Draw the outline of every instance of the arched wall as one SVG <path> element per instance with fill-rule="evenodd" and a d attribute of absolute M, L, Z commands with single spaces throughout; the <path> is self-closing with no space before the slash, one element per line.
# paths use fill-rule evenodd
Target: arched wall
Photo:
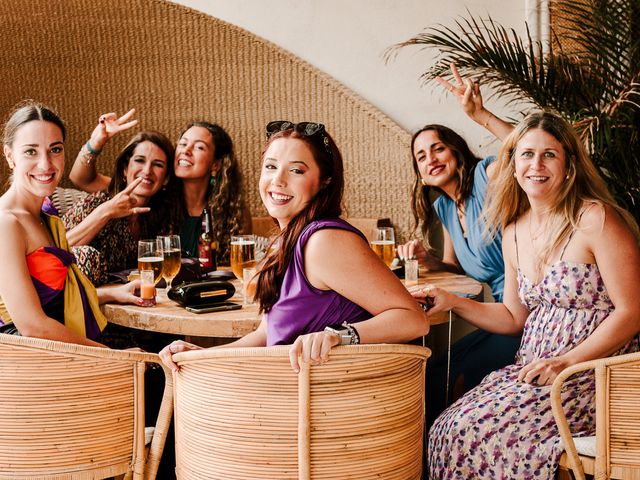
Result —
<path fill-rule="evenodd" d="M 64 0 L 5 0 L 2 4 L 0 38 L 3 54 L 0 76 L 0 110 L 4 117 L 15 103 L 24 98 L 35 98 L 56 108 L 68 124 L 67 173 L 79 148 L 88 137 L 101 113 L 109 111 L 123 112 L 136 106 L 141 129 L 157 129 L 176 139 L 185 123 L 195 119 L 203 119 L 219 123 L 227 129 L 234 140 L 245 178 L 245 186 L 253 215 L 265 214 L 257 190 L 264 124 L 273 119 L 311 120 L 324 123 L 341 148 L 345 161 L 347 215 L 355 217 L 390 217 L 397 227 L 400 238 L 407 237 L 411 228 L 409 205 L 410 175 L 408 146 L 409 134 L 374 107 L 335 80 L 279 47 L 244 30 L 194 10 L 162 0 Z M 109 173 L 115 154 L 130 136 L 126 134 L 113 140 L 100 157 L 100 169 Z M 3 184 L 9 172 L 5 161 L 0 168 Z"/>

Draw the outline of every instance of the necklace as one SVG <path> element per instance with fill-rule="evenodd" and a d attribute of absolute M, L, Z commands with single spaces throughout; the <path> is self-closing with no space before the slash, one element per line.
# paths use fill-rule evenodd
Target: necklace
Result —
<path fill-rule="evenodd" d="M 536 228 L 535 235 L 532 231 L 532 216 L 530 213 L 529 218 L 528 226 L 529 228 L 529 233 L 532 243 L 538 240 L 545 230 L 543 225 L 541 221 L 540 225 Z"/>

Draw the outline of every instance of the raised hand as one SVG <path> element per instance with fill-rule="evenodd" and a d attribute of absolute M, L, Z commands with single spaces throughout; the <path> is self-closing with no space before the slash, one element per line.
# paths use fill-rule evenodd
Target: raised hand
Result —
<path fill-rule="evenodd" d="M 137 206 L 138 202 L 136 196 L 132 193 L 138 185 L 143 181 L 143 177 L 138 177 L 123 190 L 114 196 L 114 197 L 103 204 L 108 212 L 109 218 L 114 219 L 149 212 L 151 208 L 142 206 Z"/>
<path fill-rule="evenodd" d="M 459 73 L 454 63 L 451 63 L 451 71 L 454 78 L 454 83 L 450 82 L 438 76 L 434 79 L 444 88 L 453 94 L 460 104 L 465 114 L 475 121 L 480 122 L 479 116 L 484 110 L 482 97 L 480 91 L 478 82 L 473 82 L 469 79 L 463 79 Z"/>
<path fill-rule="evenodd" d="M 131 119 L 135 113 L 135 107 L 119 117 L 113 112 L 107 113 L 100 116 L 98 124 L 95 128 L 91 135 L 90 142 L 91 147 L 97 151 L 101 150 L 106 143 L 114 136 L 121 132 L 132 128 L 138 124 L 138 119 Z"/>

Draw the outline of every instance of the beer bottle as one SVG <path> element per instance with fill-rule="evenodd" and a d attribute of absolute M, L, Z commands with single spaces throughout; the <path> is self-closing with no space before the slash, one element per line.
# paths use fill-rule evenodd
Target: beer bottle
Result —
<path fill-rule="evenodd" d="M 204 208 L 203 213 L 204 218 L 203 225 L 203 232 L 200 236 L 198 243 L 199 261 L 204 272 L 209 272 L 217 269 L 217 243 L 213 238 L 210 213 L 208 208 Z"/>

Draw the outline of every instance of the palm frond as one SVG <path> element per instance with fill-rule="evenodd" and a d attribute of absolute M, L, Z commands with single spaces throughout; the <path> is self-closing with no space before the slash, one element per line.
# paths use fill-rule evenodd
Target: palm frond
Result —
<path fill-rule="evenodd" d="M 417 35 L 388 49 L 385 56 L 388 61 L 408 46 L 438 51 L 436 61 L 420 76 L 424 83 L 430 82 L 438 76 L 450 78 L 449 65 L 454 62 L 463 75 L 490 85 L 496 95 L 509 102 L 526 100 L 542 108 L 553 109 L 571 121 L 589 149 L 595 163 L 607 180 L 616 198 L 640 220 L 640 0 L 558 0 L 552 3 L 561 28 L 552 32 L 553 46 L 546 54 L 540 42 L 533 41 L 527 26 L 524 37 L 489 18 L 483 19 L 470 15 L 456 19 L 451 26 L 440 24 L 427 28 Z"/>

